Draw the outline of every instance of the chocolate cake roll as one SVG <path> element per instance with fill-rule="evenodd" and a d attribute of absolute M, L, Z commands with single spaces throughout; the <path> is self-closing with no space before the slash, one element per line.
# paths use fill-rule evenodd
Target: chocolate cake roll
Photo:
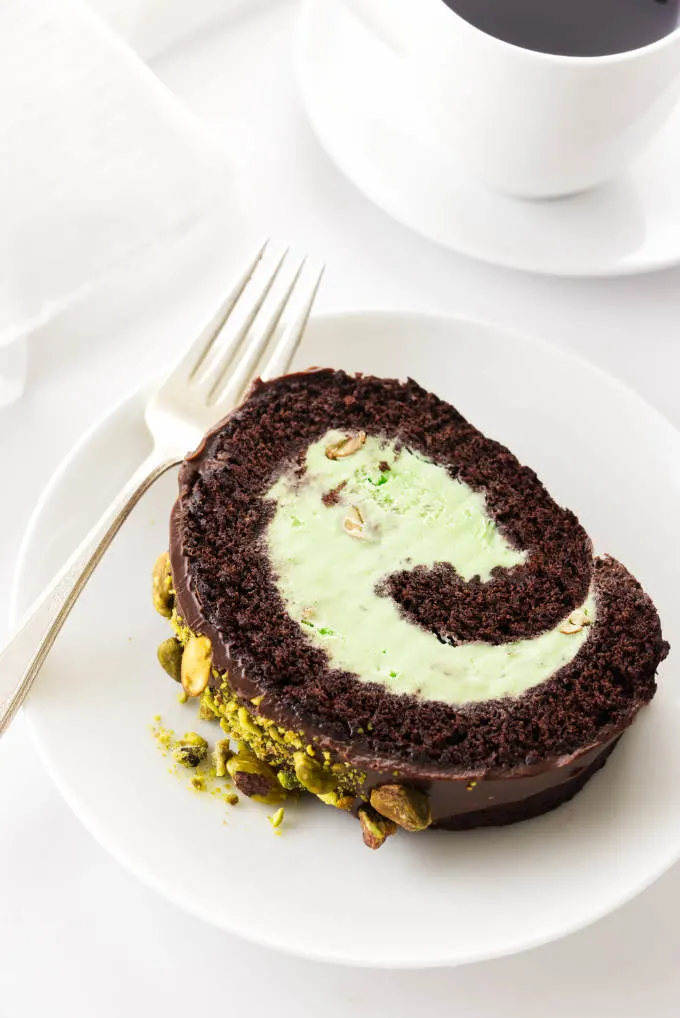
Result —
<path fill-rule="evenodd" d="M 172 670 L 237 745 L 227 766 L 240 790 L 271 803 L 286 793 L 311 792 L 326 804 L 358 815 L 366 844 L 377 848 L 393 830 L 457 829 L 506 824 L 536 816 L 570 799 L 606 761 L 622 734 L 654 694 L 656 669 L 668 651 L 654 604 L 626 568 L 610 557 L 594 557 L 590 540 L 574 513 L 557 505 L 533 472 L 501 445 L 485 437 L 448 404 L 414 383 L 316 369 L 255 385 L 245 403 L 209 433 L 181 468 L 179 496 L 171 514 L 169 558 L 158 563 L 154 580 L 176 632 Z"/>

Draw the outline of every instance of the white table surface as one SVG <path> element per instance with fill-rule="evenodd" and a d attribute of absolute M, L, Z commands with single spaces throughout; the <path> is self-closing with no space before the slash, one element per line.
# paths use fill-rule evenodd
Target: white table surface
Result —
<path fill-rule="evenodd" d="M 254 3 L 248 20 L 223 25 L 162 59 L 155 68 L 169 86 L 228 140 L 235 154 L 236 205 L 226 237 L 220 219 L 180 291 L 162 278 L 142 295 L 130 270 L 33 338 L 28 393 L 18 405 L 0 412 L 0 461 L 3 471 L 0 556 L 0 617 L 5 628 L 12 571 L 20 538 L 43 483 L 85 428 L 185 343 L 220 289 L 216 269 L 232 269 L 244 252 L 241 237 L 275 234 L 325 259 L 329 266 L 319 308 L 404 307 L 479 317 L 536 334 L 580 352 L 620 377 L 680 425 L 680 269 L 633 279 L 589 282 L 539 278 L 491 268 L 440 250 L 387 219 L 342 178 L 317 145 L 298 101 L 290 59 L 295 5 Z M 70 813 L 36 758 L 21 717 L 0 745 L 0 1018 L 180 1015 L 208 1013 L 374 1018 L 385 1013 L 397 1018 L 427 1010 L 471 1018 L 571 1018 L 575 1015 L 664 1018 L 680 1014 L 680 973 L 676 915 L 680 907 L 680 869 L 676 868 L 630 905 L 578 935 L 521 956 L 455 970 L 379 973 L 308 963 L 242 943 L 183 914 L 140 885 L 105 854 Z M 367 921 L 367 909 L 359 908 L 356 922 Z"/>

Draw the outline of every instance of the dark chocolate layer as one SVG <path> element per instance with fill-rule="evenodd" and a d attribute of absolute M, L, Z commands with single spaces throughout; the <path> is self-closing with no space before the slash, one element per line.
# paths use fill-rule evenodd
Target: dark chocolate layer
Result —
<path fill-rule="evenodd" d="M 450 784 L 439 782 L 433 784 L 429 795 L 437 818 L 433 826 L 449 830 L 467 830 L 481 827 L 502 826 L 537 817 L 572 799 L 607 761 L 618 742 L 618 736 L 602 747 L 591 751 L 571 763 L 543 772 L 543 780 L 539 782 L 527 777 L 513 781 L 507 779 L 479 784 L 472 791 L 479 789 L 479 803 L 463 800 L 462 793 L 454 798 Z"/>
<path fill-rule="evenodd" d="M 312 733 L 336 756 L 383 775 L 387 764 L 412 780 L 442 778 L 452 790 L 464 777 L 507 782 L 551 771 L 550 787 L 565 785 L 564 761 L 587 750 L 597 759 L 655 693 L 655 670 L 667 651 L 653 603 L 623 566 L 609 558 L 592 560 L 589 539 L 572 513 L 557 506 L 535 476 L 500 445 L 484 437 L 448 405 L 415 384 L 319 370 L 257 385 L 246 404 L 211 433 L 183 467 L 171 531 L 171 556 L 179 610 L 191 627 L 211 637 L 216 667 L 229 671 L 230 686 L 245 698 L 264 695 L 259 711 L 294 729 Z M 478 640 L 497 643 L 533 635 L 555 625 L 584 600 L 592 581 L 597 595 L 598 620 L 578 658 L 547 682 L 520 697 L 457 707 L 396 695 L 334 668 L 288 615 L 273 578 L 261 537 L 274 510 L 263 498 L 275 479 L 329 429 L 362 430 L 403 444 L 432 458 L 486 497 L 488 512 L 512 544 L 529 552 L 527 564 L 496 573 L 490 583 L 463 583 L 448 565 L 402 572 L 386 579 L 384 595 L 394 597 L 409 617 L 451 643 Z"/>

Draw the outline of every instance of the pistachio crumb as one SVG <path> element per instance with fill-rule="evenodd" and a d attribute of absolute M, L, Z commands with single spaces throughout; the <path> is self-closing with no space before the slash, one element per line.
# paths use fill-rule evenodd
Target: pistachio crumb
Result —
<path fill-rule="evenodd" d="M 174 730 L 161 727 L 154 730 L 154 737 L 162 751 L 168 750 L 172 747 L 174 740 Z"/>
<path fill-rule="evenodd" d="M 238 795 L 234 793 L 230 793 L 224 797 L 224 801 L 231 806 L 235 806 L 239 801 Z"/>
<path fill-rule="evenodd" d="M 279 828 L 283 822 L 284 816 L 284 807 L 280 807 L 273 815 L 268 817 L 269 820 L 273 828 Z"/>

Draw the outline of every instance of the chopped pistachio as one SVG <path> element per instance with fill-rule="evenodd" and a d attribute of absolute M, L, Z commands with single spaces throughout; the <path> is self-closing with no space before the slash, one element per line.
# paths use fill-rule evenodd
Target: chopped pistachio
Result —
<path fill-rule="evenodd" d="M 293 756 L 293 762 L 297 779 L 306 790 L 316 795 L 327 794 L 335 790 L 337 783 L 332 773 L 324 769 L 321 765 L 311 758 L 304 752 L 298 751 Z"/>
<path fill-rule="evenodd" d="M 276 804 L 285 798 L 285 793 L 278 781 L 276 774 L 269 765 L 250 754 L 245 754 L 240 745 L 239 753 L 228 760 L 226 766 L 228 772 L 240 792 L 258 801 L 270 804 Z"/>
<path fill-rule="evenodd" d="M 299 782 L 293 773 L 284 769 L 282 769 L 277 772 L 277 778 L 281 786 L 288 791 L 292 791 L 299 788 Z"/>
<path fill-rule="evenodd" d="M 214 712 L 208 704 L 203 700 L 199 707 L 198 715 L 199 719 L 203 720 L 212 721 L 216 720 L 216 716 Z"/>
<path fill-rule="evenodd" d="M 214 747 L 213 756 L 215 771 L 215 776 L 219 778 L 224 777 L 227 773 L 227 763 L 233 754 L 230 748 L 230 742 L 228 738 L 217 742 Z"/>
<path fill-rule="evenodd" d="M 326 447 L 325 454 L 328 459 L 335 460 L 352 455 L 360 449 L 366 442 L 366 433 L 361 431 L 356 434 L 347 436 L 337 442 Z"/>
<path fill-rule="evenodd" d="M 238 719 L 241 726 L 245 732 L 258 737 L 261 735 L 261 729 L 252 720 L 246 708 L 242 706 L 238 710 Z"/>
<path fill-rule="evenodd" d="M 186 767 L 192 768 L 196 767 L 206 758 L 208 751 L 208 742 L 195 732 L 185 734 L 182 740 L 179 740 L 173 751 L 173 755 L 177 762 Z"/>
<path fill-rule="evenodd" d="M 273 828 L 279 828 L 283 822 L 284 816 L 284 807 L 280 807 L 273 815 L 268 818 Z"/>
<path fill-rule="evenodd" d="M 343 527 L 346 533 L 353 537 L 360 539 L 364 539 L 365 535 L 364 530 L 364 521 L 360 510 L 355 506 L 350 506 L 348 513 L 343 522 Z"/>

